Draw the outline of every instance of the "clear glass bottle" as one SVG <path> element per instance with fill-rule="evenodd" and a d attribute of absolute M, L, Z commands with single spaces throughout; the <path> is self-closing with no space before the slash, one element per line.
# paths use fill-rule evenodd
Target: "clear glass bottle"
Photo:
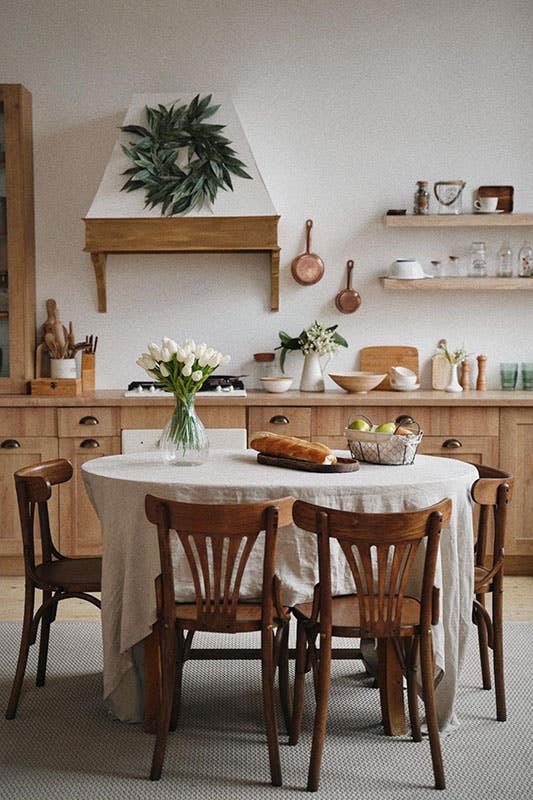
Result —
<path fill-rule="evenodd" d="M 518 254 L 518 273 L 519 277 L 533 277 L 533 248 L 526 242 L 524 242 Z"/>
<path fill-rule="evenodd" d="M 507 278 L 513 276 L 512 259 L 512 252 L 510 244 L 508 240 L 505 240 L 502 244 L 497 254 L 497 260 L 496 273 L 497 277 Z"/>
<path fill-rule="evenodd" d="M 485 247 L 485 242 L 473 242 L 471 246 L 471 259 L 469 275 L 471 277 L 487 277 L 487 259 Z"/>
<path fill-rule="evenodd" d="M 420 180 L 417 183 L 417 189 L 414 196 L 414 204 L 413 211 L 415 215 L 424 215 L 429 214 L 429 203 L 430 195 L 427 187 L 429 182 Z"/>

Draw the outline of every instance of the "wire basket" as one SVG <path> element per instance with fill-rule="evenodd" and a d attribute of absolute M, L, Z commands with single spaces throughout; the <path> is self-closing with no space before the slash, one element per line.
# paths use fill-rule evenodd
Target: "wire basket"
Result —
<path fill-rule="evenodd" d="M 410 418 L 402 417 L 395 421 L 397 428 L 410 424 L 417 427 L 414 431 L 409 433 L 395 433 L 389 434 L 355 430 L 346 427 L 345 433 L 350 451 L 354 459 L 362 462 L 387 465 L 407 465 L 413 463 L 418 447 L 422 439 L 423 434 L 418 423 Z M 357 418 L 363 418 L 362 414 Z"/>

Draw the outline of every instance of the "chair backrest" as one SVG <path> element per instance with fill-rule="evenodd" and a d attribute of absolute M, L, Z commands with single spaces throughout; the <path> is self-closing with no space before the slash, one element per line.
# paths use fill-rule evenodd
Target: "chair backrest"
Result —
<path fill-rule="evenodd" d="M 35 564 L 35 532 L 34 527 L 36 506 L 38 510 L 41 549 L 43 562 L 48 562 L 55 558 L 59 559 L 63 558 L 53 543 L 50 527 L 48 504 L 52 491 L 52 486 L 58 484 L 66 482 L 72 478 L 73 470 L 71 463 L 63 458 L 39 463 L 22 468 L 14 473 L 23 544 L 25 568 L 27 573 L 34 577 Z"/>
<path fill-rule="evenodd" d="M 473 464 L 478 470 L 480 476 L 473 484 L 471 488 L 472 499 L 479 507 L 479 513 L 477 523 L 475 551 L 476 565 L 487 567 L 491 571 L 485 578 L 487 583 L 498 574 L 502 575 L 503 568 L 507 507 L 512 498 L 514 479 L 512 474 L 482 464 Z"/>
<path fill-rule="evenodd" d="M 446 499 L 430 507 L 411 512 L 377 514 L 343 511 L 296 501 L 293 508 L 293 519 L 300 528 L 318 535 L 319 579 L 318 599 L 320 612 L 320 627 L 326 628 L 331 625 L 331 586 L 330 539 L 337 540 L 350 568 L 355 584 L 359 606 L 361 635 L 371 637 L 397 636 L 400 631 L 400 623 L 408 576 L 421 542 L 427 539 L 420 599 L 421 603 L 420 623 L 428 626 L 438 620 L 438 591 L 434 586 L 435 569 L 442 526 L 449 521 L 452 500 Z"/>
<path fill-rule="evenodd" d="M 151 451 L 156 449 L 162 432 L 161 429 L 131 429 L 122 431 L 121 436 L 122 454 L 128 454 L 146 451 Z M 217 449 L 246 449 L 247 445 L 247 432 L 245 428 L 208 428 L 207 433 L 210 447 Z"/>
<path fill-rule="evenodd" d="M 169 531 L 175 531 L 184 549 L 192 575 L 195 591 L 198 630 L 225 631 L 234 628 L 242 578 L 248 560 L 260 532 L 265 531 L 262 602 L 263 608 L 262 621 L 270 621 L 273 615 L 274 595 L 274 570 L 277 529 L 292 522 L 292 506 L 295 499 L 288 497 L 259 503 L 218 505 L 181 503 L 147 495 L 145 505 L 148 520 L 157 525 L 161 567 L 161 580 L 158 591 L 158 605 L 160 613 L 167 624 L 174 624 L 175 599 Z"/>

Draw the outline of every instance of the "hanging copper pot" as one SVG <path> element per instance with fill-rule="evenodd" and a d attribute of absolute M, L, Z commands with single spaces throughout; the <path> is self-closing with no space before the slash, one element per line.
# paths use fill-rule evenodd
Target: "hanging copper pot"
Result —
<path fill-rule="evenodd" d="M 291 270 L 294 280 L 301 285 L 312 285 L 318 282 L 322 278 L 324 271 L 324 264 L 321 258 L 317 254 L 310 252 L 311 242 L 311 231 L 313 224 L 313 220 L 309 219 L 306 222 L 306 251 L 293 259 L 291 266 Z"/>

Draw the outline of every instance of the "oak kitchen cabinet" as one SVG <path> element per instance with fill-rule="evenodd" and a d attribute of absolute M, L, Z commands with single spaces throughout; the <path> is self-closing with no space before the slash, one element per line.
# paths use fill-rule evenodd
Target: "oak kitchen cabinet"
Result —
<path fill-rule="evenodd" d="M 350 418 L 363 412 L 378 424 L 407 413 L 419 421 L 425 433 L 419 452 L 502 466 L 516 476 L 515 496 L 510 510 L 507 546 L 507 572 L 533 573 L 533 540 L 528 521 L 533 515 L 532 483 L 533 479 L 533 393 L 471 392 L 460 398 L 451 399 L 443 392 L 419 391 L 398 397 L 397 393 L 381 392 L 357 398 L 340 392 L 312 393 L 288 392 L 281 396 L 250 391 L 247 397 L 221 401 L 214 398 L 198 399 L 197 410 L 206 427 L 247 428 L 249 435 L 258 430 L 267 430 L 325 442 L 331 446 L 344 449 L 346 445 L 342 432 Z M 58 398 L 0 397 L 0 497 L 4 524 L 0 533 L 0 572 L 21 573 L 19 524 L 12 473 L 21 466 L 59 456 L 71 459 L 75 472 L 73 480 L 59 488 L 59 503 L 52 507 L 60 524 L 60 544 L 67 554 L 84 556 L 100 552 L 101 536 L 99 523 L 86 495 L 80 468 L 87 459 L 120 452 L 120 434 L 123 429 L 163 428 L 173 408 L 172 398 L 159 398 L 148 401 L 124 399 L 120 392 L 106 391 L 76 398 Z"/>

